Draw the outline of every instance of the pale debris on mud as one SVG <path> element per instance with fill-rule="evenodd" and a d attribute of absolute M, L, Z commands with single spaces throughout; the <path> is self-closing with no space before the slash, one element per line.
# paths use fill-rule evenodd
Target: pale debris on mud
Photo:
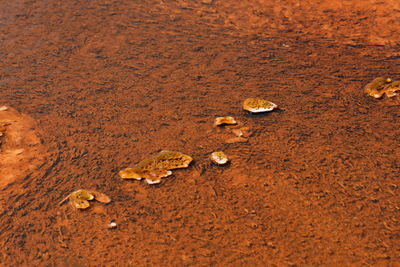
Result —
<path fill-rule="evenodd" d="M 96 199 L 98 201 L 103 203 L 107 203 L 111 202 L 111 200 L 108 196 L 103 193 L 98 192 L 93 190 L 80 189 L 75 191 L 70 194 L 60 202 L 60 204 L 64 203 L 68 198 L 69 200 L 71 205 L 76 208 L 79 209 L 86 209 L 91 206 L 90 205 L 89 201 Z"/>
<path fill-rule="evenodd" d="M 227 156 L 224 152 L 220 151 L 216 151 L 218 152 L 213 152 L 210 157 L 211 161 L 219 165 L 223 165 L 227 163 L 228 163 L 229 160 Z"/>
<path fill-rule="evenodd" d="M 216 126 L 229 125 L 236 125 L 237 123 L 237 122 L 234 118 L 230 116 L 225 116 L 227 117 L 218 117 L 216 118 L 214 123 Z"/>
<path fill-rule="evenodd" d="M 179 152 L 163 150 L 157 155 L 144 160 L 140 162 L 132 168 L 127 168 L 119 172 L 120 177 L 124 179 L 134 179 L 138 180 L 145 179 L 148 184 L 157 184 L 161 182 L 161 178 L 166 177 L 173 173 L 169 170 L 188 167 L 193 159 L 189 156 Z"/>
<path fill-rule="evenodd" d="M 271 111 L 277 108 L 278 106 L 276 104 L 266 100 L 259 98 L 248 98 L 244 101 L 243 105 L 243 109 L 244 109 L 250 112 L 255 113 L 266 112 Z"/>
<path fill-rule="evenodd" d="M 364 92 L 370 96 L 377 99 L 381 98 L 385 95 L 389 98 L 391 98 L 396 96 L 399 94 L 396 92 L 400 91 L 400 81 L 393 81 L 392 79 L 383 77 L 378 77 L 364 87 Z"/>

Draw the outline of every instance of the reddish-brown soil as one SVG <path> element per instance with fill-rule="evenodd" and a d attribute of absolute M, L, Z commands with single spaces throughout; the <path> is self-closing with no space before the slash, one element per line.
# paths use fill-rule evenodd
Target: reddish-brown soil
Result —
<path fill-rule="evenodd" d="M 1 136 L 0 153 L 0 166 L 1 170 L 0 183 L 0 189 L 17 180 L 24 178 L 29 179 L 29 174 L 38 166 L 46 162 L 46 149 L 41 143 L 41 141 L 36 134 L 35 123 L 33 119 L 26 115 L 21 114 L 8 106 L 6 111 L 0 111 L 0 126 L 4 123 L 4 131 Z"/>
<path fill-rule="evenodd" d="M 395 266 L 400 260 L 400 152 L 400 99 L 371 99 L 362 93 L 363 86 L 379 75 L 400 79 L 400 5 L 398 0 L 367 1 L 257 0 L 240 1 L 148 0 L 144 1 L 0 0 L 0 104 L 14 108 L 34 126 L 20 128 L 21 136 L 36 136 L 38 153 L 46 161 L 30 161 L 30 170 L 23 161 L 11 166 L 18 174 L 0 188 L 0 263 L 5 266 L 337 266 Z M 196 159 L 188 169 L 177 170 L 158 185 L 120 179 L 117 172 L 163 149 L 178 150 Z M 59 201 L 78 188 L 96 189 L 113 198 L 109 204 L 94 202 L 88 210 L 79 211 Z M 212 125 L 216 116 L 232 116 L 254 132 L 247 142 L 225 143 L 234 136 L 229 127 L 217 128 Z M 279 104 L 281 109 L 264 115 L 250 115 L 240 108 L 246 97 L 261 97 Z M 223 150 L 232 160 L 230 165 L 219 167 L 208 164 L 210 152 Z M 106 227 L 113 219 L 118 225 L 113 230 Z M 2 166 L 1 175 L 10 171 L 10 165 Z"/>

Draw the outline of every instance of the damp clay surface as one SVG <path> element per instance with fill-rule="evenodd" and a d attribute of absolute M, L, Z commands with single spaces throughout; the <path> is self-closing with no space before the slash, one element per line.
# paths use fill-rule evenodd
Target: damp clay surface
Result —
<path fill-rule="evenodd" d="M 0 131 L 2 135 L 0 141 L 0 190 L 12 182 L 19 182 L 15 180 L 21 180 L 27 176 L 45 161 L 45 156 L 46 152 L 36 132 L 36 123 L 30 116 L 20 113 L 14 109 L 9 107 L 4 111 L 0 111 Z"/>
<path fill-rule="evenodd" d="M 5 266 L 396 266 L 400 261 L 400 179 L 400 104 L 398 96 L 373 99 L 364 92 L 365 86 L 378 77 L 389 77 L 394 81 L 400 80 L 399 1 L 318 1 L 272 1 L 250 0 L 246 1 L 102 0 L 94 1 L 17 0 L 0 2 L 0 90 L 0 102 L 35 120 L 34 131 L 19 129 L 18 134 L 35 133 L 46 148 L 44 161 L 23 175 L 11 178 L 0 187 L 0 265 Z M 163 150 L 180 151 L 194 158 L 188 167 L 176 170 L 158 184 L 120 178 L 119 172 Z M 77 209 L 68 204 L 59 205 L 60 201 L 80 188 L 103 193 L 113 201 L 105 204 L 93 199 L 88 209 Z M 252 113 L 243 109 L 243 102 L 249 98 L 261 98 L 277 104 L 280 108 L 264 113 Z M 44 155 L 32 150 L 33 159 L 11 163 L 1 168 L 2 179 L 5 170 L 19 171 Z M 211 162 L 210 154 L 222 150 L 229 158 L 229 163 L 220 166 Z M 215 117 L 233 116 L 239 124 L 219 127 L 214 126 Z M 12 147 L 25 149 L 21 156 L 39 145 Z M 7 126 L 6 135 L 12 134 L 16 124 Z M 1 154 L 11 144 L 6 138 Z"/>

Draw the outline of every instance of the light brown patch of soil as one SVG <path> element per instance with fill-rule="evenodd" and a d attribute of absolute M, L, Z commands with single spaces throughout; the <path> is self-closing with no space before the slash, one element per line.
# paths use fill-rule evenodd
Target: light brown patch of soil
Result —
<path fill-rule="evenodd" d="M 17 179 L 21 179 L 30 174 L 34 169 L 45 161 L 45 151 L 39 138 L 36 133 L 36 125 L 33 119 L 27 115 L 17 112 L 14 108 L 9 108 L 5 111 L 0 111 L 0 123 L 4 123 L 8 125 L 6 126 L 0 149 L 0 168 L 1 172 L 0 183 L 0 188 L 4 187 Z"/>

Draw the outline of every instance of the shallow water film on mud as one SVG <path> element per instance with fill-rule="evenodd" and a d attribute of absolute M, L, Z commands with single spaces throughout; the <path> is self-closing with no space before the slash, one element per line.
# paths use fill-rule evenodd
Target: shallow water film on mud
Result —
<path fill-rule="evenodd" d="M 286 0 L 282 1 L 250 0 L 246 1 L 198 0 L 91 1 L 17 0 L 0 3 L 1 64 L 0 73 L 0 265 L 9 266 L 262 266 L 395 266 L 400 260 L 399 238 L 400 101 L 398 82 L 400 78 L 399 1 Z"/>

